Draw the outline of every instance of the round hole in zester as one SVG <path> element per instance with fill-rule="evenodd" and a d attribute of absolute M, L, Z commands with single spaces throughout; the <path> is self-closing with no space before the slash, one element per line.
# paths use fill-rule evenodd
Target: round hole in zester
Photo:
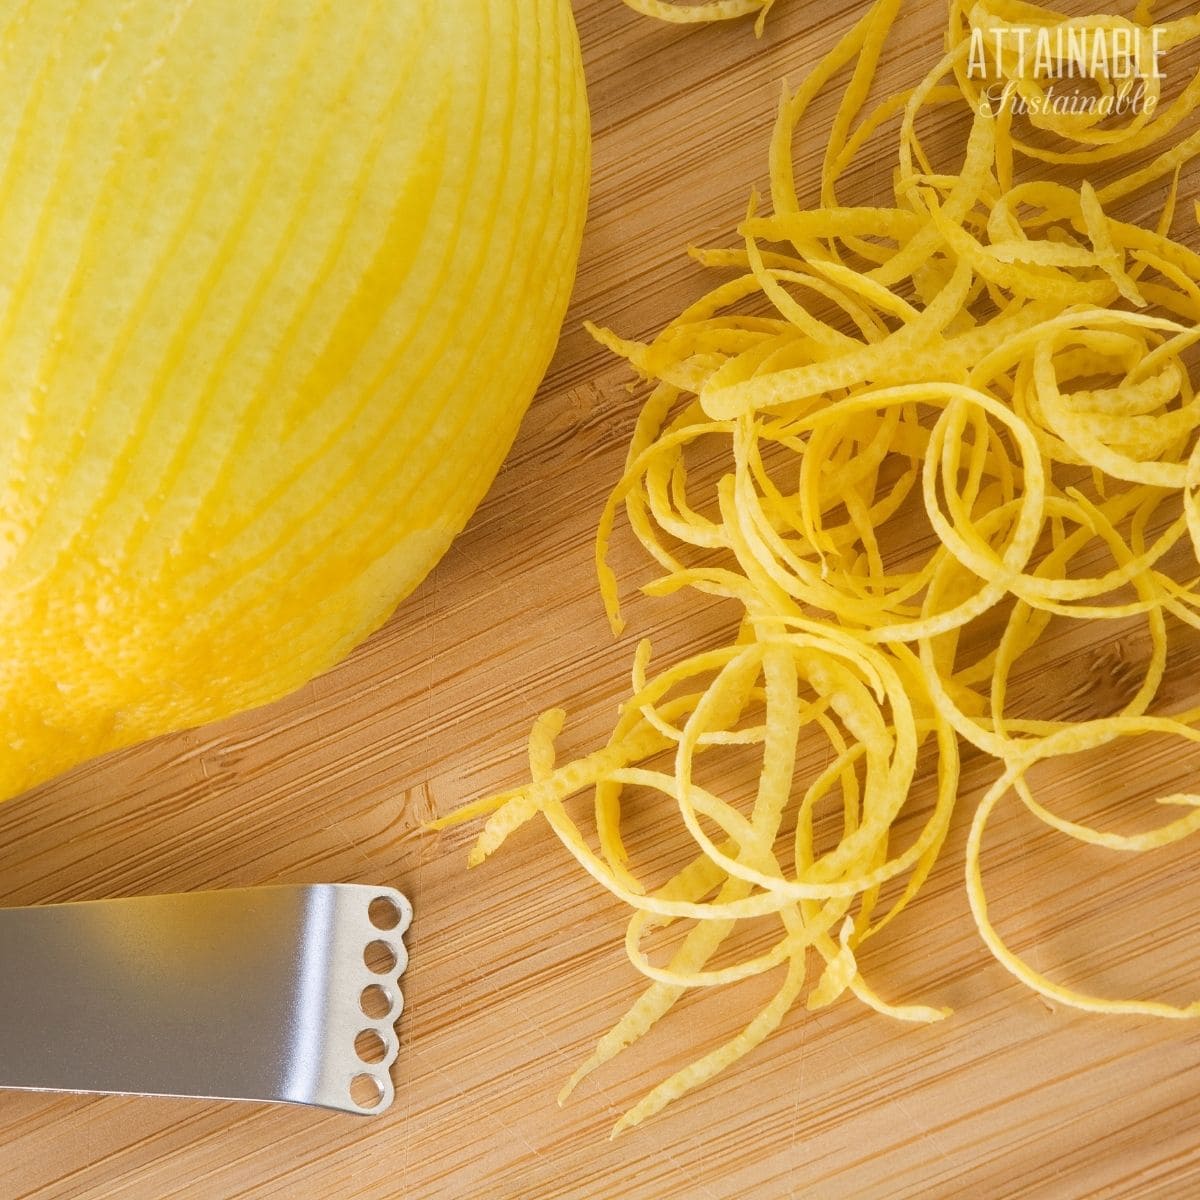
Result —
<path fill-rule="evenodd" d="M 363 1073 L 353 1077 L 349 1087 L 350 1098 L 358 1107 L 369 1109 L 376 1108 L 382 1102 L 384 1094 L 383 1086 L 375 1076 Z"/>
<path fill-rule="evenodd" d="M 367 945 L 364 951 L 364 964 L 375 974 L 386 974 L 394 970 L 397 964 L 397 958 L 395 950 L 387 942 L 380 940 L 374 940 Z"/>
<path fill-rule="evenodd" d="M 363 1029 L 357 1035 L 355 1041 L 355 1050 L 360 1060 L 369 1064 L 379 1064 L 386 1056 L 386 1045 L 381 1035 L 373 1029 Z"/>
<path fill-rule="evenodd" d="M 368 910 L 369 919 L 375 928 L 386 931 L 394 929 L 399 925 L 401 917 L 400 909 L 390 897 L 384 896 L 378 896 L 371 901 Z"/>
<path fill-rule="evenodd" d="M 369 1018 L 378 1020 L 387 1016 L 392 1008 L 392 997 L 385 988 L 378 984 L 371 984 L 364 988 L 360 996 L 360 1007 L 363 1014 Z"/>

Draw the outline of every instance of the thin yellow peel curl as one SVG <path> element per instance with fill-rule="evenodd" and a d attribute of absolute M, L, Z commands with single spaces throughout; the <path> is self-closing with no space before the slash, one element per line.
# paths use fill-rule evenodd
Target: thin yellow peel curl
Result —
<path fill-rule="evenodd" d="M 687 994 L 777 972 L 778 989 L 744 1028 L 662 1082 L 618 1121 L 614 1134 L 637 1124 L 750 1052 L 800 1003 L 817 1010 L 848 994 L 896 1020 L 936 1022 L 948 1009 L 884 1001 L 863 977 L 863 947 L 918 895 L 946 839 L 958 791 L 960 739 L 995 758 L 1002 774 L 975 811 L 966 853 L 967 895 L 983 940 L 1006 970 L 1051 1000 L 1091 1011 L 1175 1017 L 1200 1016 L 1200 1005 L 1093 995 L 1062 986 L 1023 962 L 991 923 L 983 881 L 983 848 L 990 814 L 1008 794 L 1057 834 L 1116 852 L 1147 852 L 1200 830 L 1200 797 L 1179 793 L 1160 800 L 1185 812 L 1148 834 L 1114 834 L 1062 816 L 1026 779 L 1035 763 L 1151 732 L 1200 742 L 1199 710 L 1166 718 L 1151 714 L 1169 663 L 1168 615 L 1200 629 L 1200 405 L 1185 357 L 1200 340 L 1200 255 L 1170 236 L 1181 164 L 1200 151 L 1200 135 L 1170 136 L 1185 115 L 1177 101 L 1119 124 L 1053 114 L 1016 133 L 1012 111 L 988 112 L 967 69 L 972 28 L 999 36 L 1001 82 L 1028 98 L 1045 84 L 1022 70 L 1008 39 L 1016 23 L 1079 31 L 1145 30 L 1151 16 L 1070 18 L 1019 0 L 952 0 L 947 53 L 916 86 L 870 109 L 869 91 L 899 0 L 877 0 L 780 107 L 770 147 L 770 212 L 752 196 L 736 249 L 694 251 L 704 266 L 736 272 L 644 344 L 589 325 L 591 332 L 653 385 L 601 521 L 595 550 L 601 594 L 615 632 L 625 626 L 608 548 L 620 511 L 659 571 L 641 589 L 652 596 L 690 590 L 737 606 L 737 636 L 664 668 L 639 644 L 630 695 L 606 748 L 556 769 L 550 740 L 562 725 L 558 710 L 539 721 L 530 743 L 531 784 L 451 815 L 490 816 L 471 856 L 476 862 L 539 812 L 584 870 L 631 909 L 624 947 L 648 986 L 567 1083 L 561 1102 L 582 1079 L 646 1034 Z M 1144 671 L 1114 713 L 1090 721 L 1012 715 L 1009 692 L 1053 620 L 1144 620 L 1150 648 Z M 816 95 L 843 68 L 851 75 L 829 132 L 816 207 L 802 206 L 791 162 L 796 128 Z M 662 883 L 623 844 L 622 804 L 629 793 L 691 839 L 690 856 Z M 839 202 L 841 175 L 889 125 L 897 131 L 891 199 L 864 207 Z M 918 135 L 924 116 L 954 104 L 970 122 L 960 162 L 935 165 Z M 1118 218 L 1121 198 L 1160 178 L 1169 188 L 1152 229 Z M 652 0 L 628 2 L 670 20 L 697 20 L 758 10 L 757 0 L 682 8 Z M 731 796 L 711 783 L 730 754 L 754 754 L 754 794 Z M 1096 161 L 1124 170 L 1104 186 L 1047 175 Z M 1200 37 L 1200 18 L 1165 23 L 1172 48 Z M 594 789 L 594 828 L 568 807 L 573 793 Z M 990 621 L 986 652 L 969 659 L 965 632 Z M 896 562 L 896 525 L 909 551 Z M 1200 75 L 1182 93 L 1200 101 Z"/>

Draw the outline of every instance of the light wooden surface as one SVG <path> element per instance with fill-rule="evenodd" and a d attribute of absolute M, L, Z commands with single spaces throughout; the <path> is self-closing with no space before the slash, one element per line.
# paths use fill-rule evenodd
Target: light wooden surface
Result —
<path fill-rule="evenodd" d="M 606 1137 L 613 1119 L 665 1073 L 738 1026 L 757 986 L 689 1001 L 643 1044 L 586 1083 L 563 1111 L 553 1101 L 560 1084 L 639 986 L 621 951 L 622 911 L 576 871 L 548 834 L 533 826 L 483 870 L 464 872 L 468 830 L 431 838 L 418 825 L 435 812 L 524 776 L 524 735 L 538 710 L 559 702 L 571 711 L 563 752 L 591 749 L 615 710 L 636 638 L 649 631 L 664 655 L 685 651 L 724 627 L 726 612 L 634 598 L 627 637 L 611 640 L 593 587 L 590 536 L 637 410 L 625 373 L 578 329 L 585 314 L 637 335 L 651 332 L 708 282 L 680 252 L 687 243 L 725 241 L 764 172 L 766 139 L 781 76 L 796 78 L 862 7 L 858 0 L 781 0 L 760 43 L 745 23 L 710 29 L 673 29 L 640 19 L 613 0 L 577 0 L 596 131 L 593 205 L 576 296 L 560 351 L 505 470 L 469 530 L 393 621 L 339 669 L 274 707 L 95 762 L 0 809 L 0 902 L 16 904 L 271 882 L 379 881 L 404 887 L 416 907 L 395 1108 L 375 1121 L 261 1105 L 0 1094 L 0 1197 L 4 1200 L 266 1200 L 594 1198 L 741 1200 L 937 1197 L 1186 1197 L 1200 1194 L 1200 1025 L 1092 1017 L 1052 1009 L 992 964 L 972 928 L 960 882 L 965 817 L 996 769 L 978 756 L 966 757 L 960 812 L 938 873 L 865 962 L 887 996 L 953 1005 L 956 1016 L 936 1028 L 900 1028 L 845 1001 L 816 1015 L 795 1012 L 768 1045 L 717 1082 L 616 1143 Z M 997 818 L 988 861 L 996 918 L 1036 965 L 1070 982 L 1182 998 L 1196 995 L 1200 882 L 1190 846 L 1141 860 L 1064 848 L 1010 808 Z M 1130 689 L 1146 645 L 1135 625 L 1055 632 L 1037 672 L 1021 679 L 1033 698 L 1063 697 L 1059 713 L 1109 706 Z M 1096 814 L 1195 784 L 1195 760 L 1166 744 L 1133 744 L 1040 776 L 1059 804 Z M 929 0 L 905 16 L 886 70 L 906 79 L 941 42 L 941 5 Z M 1177 703 L 1198 692 L 1196 642 L 1178 633 L 1165 695 Z M 874 163 L 851 178 L 861 202 L 887 186 Z M 640 559 L 622 543 L 617 564 L 631 583 Z M 801 164 L 817 161 L 819 138 L 802 143 Z"/>

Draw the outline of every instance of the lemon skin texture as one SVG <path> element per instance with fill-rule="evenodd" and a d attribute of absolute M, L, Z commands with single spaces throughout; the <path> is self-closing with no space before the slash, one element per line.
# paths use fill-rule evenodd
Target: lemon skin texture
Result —
<path fill-rule="evenodd" d="M 489 487 L 551 357 L 574 278 L 588 191 L 589 123 L 578 41 L 567 0 L 0 0 L 0 704 L 0 797 L 8 797 L 97 754 L 165 732 L 210 721 L 279 698 L 329 668 L 378 627 L 443 554 Z"/>

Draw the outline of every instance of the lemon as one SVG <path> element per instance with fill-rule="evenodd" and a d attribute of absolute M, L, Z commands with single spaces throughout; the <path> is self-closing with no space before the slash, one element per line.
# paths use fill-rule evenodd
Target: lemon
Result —
<path fill-rule="evenodd" d="M 586 204 L 590 135 L 579 48 L 568 0 L 36 0 L 1 0 L 0 17 L 0 630 L 4 727 L 0 796 L 8 796 L 102 751 L 271 701 L 330 667 L 381 623 L 445 551 L 489 486 L 551 356 L 573 279 Z"/>

